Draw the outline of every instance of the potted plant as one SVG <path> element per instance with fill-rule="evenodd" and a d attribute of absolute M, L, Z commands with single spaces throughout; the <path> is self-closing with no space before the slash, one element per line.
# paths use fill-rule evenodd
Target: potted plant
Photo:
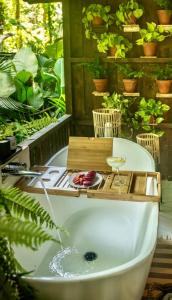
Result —
<path fill-rule="evenodd" d="M 141 38 L 137 40 L 136 39 L 136 44 L 139 45 L 143 45 L 144 55 L 147 56 L 152 56 L 156 55 L 157 46 L 157 42 L 162 42 L 168 36 L 170 36 L 170 32 L 162 27 L 161 25 L 159 26 L 153 22 L 149 23 L 147 21 L 147 28 L 145 29 L 141 29 L 140 32 Z"/>
<path fill-rule="evenodd" d="M 99 52 L 107 53 L 108 51 L 110 56 L 114 56 L 116 58 L 125 58 L 127 52 L 132 49 L 132 43 L 129 42 L 129 40 L 122 36 L 115 33 L 109 33 L 102 33 L 99 39 L 97 39 L 97 47 Z"/>
<path fill-rule="evenodd" d="M 143 14 L 143 8 L 138 2 L 133 0 L 129 0 L 129 1 L 120 4 L 118 10 L 117 9 L 115 16 L 116 14 L 116 22 L 117 26 L 126 25 L 136 24 L 136 20 L 140 18 Z"/>
<path fill-rule="evenodd" d="M 130 126 L 132 126 L 134 118 L 134 114 L 135 108 L 134 108 L 137 98 L 135 97 L 125 97 L 122 95 L 115 92 L 110 96 L 105 96 L 103 97 L 104 103 L 103 101 L 102 106 L 108 109 L 115 109 L 119 110 L 122 114 L 122 119 L 124 123 Z"/>
<path fill-rule="evenodd" d="M 155 127 L 161 123 L 164 119 L 164 113 L 168 111 L 170 108 L 168 105 L 164 104 L 160 101 L 150 98 L 151 99 L 145 99 L 143 96 L 139 102 L 138 109 L 135 114 L 135 118 L 139 125 L 141 122 L 141 127 L 146 131 L 154 131 Z"/>
<path fill-rule="evenodd" d="M 93 38 L 97 38 L 96 34 L 94 33 L 93 32 L 93 26 L 99 26 L 105 23 L 105 24 L 108 29 L 108 26 L 112 24 L 114 18 L 112 14 L 110 14 L 111 7 L 108 5 L 105 6 L 100 4 L 91 4 L 87 7 L 83 7 L 82 13 L 83 13 L 82 23 L 83 23 L 85 28 L 85 32 L 86 38 L 90 39 L 92 35 Z"/>
<path fill-rule="evenodd" d="M 172 8 L 172 4 L 171 0 L 155 0 L 156 4 L 161 8 L 157 10 L 158 20 L 159 18 L 159 23 L 163 25 L 167 25 L 171 23 Z"/>
<path fill-rule="evenodd" d="M 95 88 L 97 92 L 106 92 L 108 87 L 108 74 L 109 70 L 104 66 L 99 57 L 96 57 L 94 61 L 88 63 L 84 63 L 84 64 L 89 72 L 91 73 L 93 77 L 93 81 L 95 86 Z"/>
<path fill-rule="evenodd" d="M 169 92 L 171 87 L 172 73 L 172 65 L 168 65 L 164 66 L 157 66 L 155 70 L 153 71 L 153 75 L 156 79 L 156 81 L 159 93 L 164 94 L 170 93 Z"/>
<path fill-rule="evenodd" d="M 138 79 L 139 78 L 143 77 L 144 73 L 145 72 L 138 70 L 140 71 L 134 70 L 129 64 L 125 64 L 123 65 L 117 65 L 118 71 L 123 74 L 123 81 L 125 92 L 129 93 L 133 93 L 135 92 L 137 87 Z"/>

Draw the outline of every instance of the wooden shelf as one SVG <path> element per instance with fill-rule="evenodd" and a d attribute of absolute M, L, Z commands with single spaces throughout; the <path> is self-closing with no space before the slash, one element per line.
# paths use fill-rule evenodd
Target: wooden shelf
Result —
<path fill-rule="evenodd" d="M 158 25 L 158 27 L 163 27 L 163 29 L 167 30 L 171 30 L 172 28 L 172 24 L 167 24 L 169 25 Z"/>
<path fill-rule="evenodd" d="M 130 25 L 123 25 L 123 31 L 126 32 L 139 32 L 140 30 L 140 26 L 137 24 L 134 24 Z"/>
<path fill-rule="evenodd" d="M 138 96 L 139 98 L 140 94 L 139 92 L 131 93 L 123 92 L 124 97 L 125 96 L 136 97 Z"/>
<path fill-rule="evenodd" d="M 141 56 L 143 57 L 131 58 L 117 58 L 110 56 L 103 58 L 104 63 L 105 62 L 112 63 L 147 63 L 168 63 L 172 62 L 172 57 L 168 57 L 162 58 L 156 57 L 156 58 Z M 93 58 L 87 57 L 74 57 L 70 59 L 70 62 L 73 63 L 92 62 L 93 60 Z"/>
<path fill-rule="evenodd" d="M 156 97 L 159 98 L 172 98 L 172 93 L 166 94 L 156 93 Z"/>
<path fill-rule="evenodd" d="M 111 94 L 108 92 L 101 92 L 93 91 L 92 94 L 97 97 L 98 96 L 99 97 L 108 96 Z"/>

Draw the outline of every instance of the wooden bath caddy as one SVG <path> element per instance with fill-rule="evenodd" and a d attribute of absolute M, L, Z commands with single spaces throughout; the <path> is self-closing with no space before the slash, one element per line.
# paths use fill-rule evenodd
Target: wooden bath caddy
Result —
<path fill-rule="evenodd" d="M 83 189 L 70 186 L 69 181 L 70 176 L 77 172 L 84 172 L 77 170 L 67 170 L 66 168 L 50 167 L 39 167 L 34 168 L 35 171 L 39 171 L 43 172 L 42 179 L 47 190 L 48 194 L 54 195 L 58 195 L 73 196 L 78 197 L 84 194 L 89 198 L 109 199 L 114 200 L 137 201 L 160 202 L 161 192 L 160 173 L 156 172 L 146 172 L 124 171 L 120 171 L 120 178 L 125 183 L 119 187 L 116 183 L 118 178 L 117 173 L 115 172 L 99 172 L 102 176 L 102 181 L 96 186 L 88 188 Z M 23 177 L 19 181 L 16 185 L 23 190 L 32 193 L 45 193 L 40 182 L 36 178 L 29 180 Z M 150 187 L 150 191 L 148 193 L 148 186 Z M 57 176 L 54 176 L 56 172 Z"/>

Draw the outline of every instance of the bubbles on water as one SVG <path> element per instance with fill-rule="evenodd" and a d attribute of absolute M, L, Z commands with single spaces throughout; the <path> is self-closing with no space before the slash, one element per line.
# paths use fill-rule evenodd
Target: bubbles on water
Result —
<path fill-rule="evenodd" d="M 74 247 L 73 248 L 69 247 L 67 247 L 60 251 L 54 256 L 49 264 L 49 270 L 53 273 L 58 276 L 69 278 L 89 273 L 94 270 L 94 262 L 91 262 L 85 261 L 84 257 L 82 253 L 80 253 L 78 249 Z"/>

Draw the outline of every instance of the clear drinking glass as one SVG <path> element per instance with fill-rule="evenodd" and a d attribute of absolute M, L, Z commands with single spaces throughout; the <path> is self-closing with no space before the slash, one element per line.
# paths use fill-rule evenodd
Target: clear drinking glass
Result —
<path fill-rule="evenodd" d="M 124 182 L 120 179 L 119 172 L 119 168 L 125 164 L 126 162 L 126 157 L 123 155 L 119 156 L 115 156 L 107 157 L 106 161 L 108 165 L 112 167 L 112 171 L 115 170 L 117 171 L 117 175 L 118 179 L 115 182 L 115 184 L 120 186 L 121 185 L 125 183 L 126 182 Z"/>

